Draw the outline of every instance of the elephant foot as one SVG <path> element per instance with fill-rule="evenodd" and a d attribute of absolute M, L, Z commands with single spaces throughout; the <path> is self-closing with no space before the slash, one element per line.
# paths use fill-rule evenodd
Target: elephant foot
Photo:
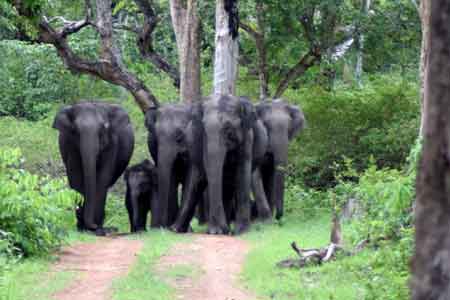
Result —
<path fill-rule="evenodd" d="M 132 233 L 142 233 L 147 231 L 145 227 L 136 227 L 138 228 L 133 228 L 129 231 Z"/>
<path fill-rule="evenodd" d="M 237 223 L 235 226 L 234 232 L 233 233 L 234 235 L 238 235 L 247 232 L 250 228 L 250 224 L 248 223 Z"/>
<path fill-rule="evenodd" d="M 174 225 L 173 223 L 173 225 L 169 227 L 169 231 L 170 230 L 176 233 L 184 233 L 188 232 L 188 228 L 185 227 L 175 223 Z"/>
<path fill-rule="evenodd" d="M 217 225 L 209 225 L 208 228 L 207 232 L 208 234 L 221 235 L 219 234 L 225 235 L 229 234 L 229 227 L 226 225 L 221 225 L 223 226 Z"/>

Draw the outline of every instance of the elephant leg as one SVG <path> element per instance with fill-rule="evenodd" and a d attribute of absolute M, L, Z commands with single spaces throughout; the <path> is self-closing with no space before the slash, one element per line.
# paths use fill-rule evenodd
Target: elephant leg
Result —
<path fill-rule="evenodd" d="M 176 178 L 176 171 L 172 173 L 172 176 L 170 190 L 169 196 L 168 211 L 168 221 L 167 226 L 171 226 L 175 221 L 178 214 L 179 207 L 178 203 L 179 195 L 179 183 L 180 183 L 178 178 Z"/>
<path fill-rule="evenodd" d="M 172 226 L 171 229 L 176 232 L 188 232 L 190 222 L 194 215 L 196 206 L 199 199 L 196 198 L 196 189 L 198 189 L 198 183 L 200 174 L 196 168 L 190 168 L 189 172 L 185 179 L 183 186 L 183 190 L 182 203 L 178 216 L 175 222 Z"/>
<path fill-rule="evenodd" d="M 263 183 L 261 175 L 261 170 L 257 167 L 252 174 L 252 189 L 255 200 L 257 216 L 258 219 L 263 220 L 268 220 L 272 218 L 272 214 L 266 195 L 264 190 Z"/>
<path fill-rule="evenodd" d="M 235 233 L 238 234 L 242 233 L 248 230 L 250 226 L 250 198 L 251 176 L 251 155 L 245 155 L 243 161 L 239 164 L 238 169 L 238 176 L 236 176 L 236 214 L 235 229 Z M 247 153 L 251 153 L 249 149 Z"/>
<path fill-rule="evenodd" d="M 273 198 L 273 193 L 272 193 L 274 182 L 273 177 L 274 179 L 274 173 L 272 164 L 269 166 L 264 166 L 261 170 L 261 174 L 263 185 L 264 190 L 264 194 L 266 197 L 269 207 L 271 211 L 271 215 L 272 215 L 274 210 L 275 202 Z"/>

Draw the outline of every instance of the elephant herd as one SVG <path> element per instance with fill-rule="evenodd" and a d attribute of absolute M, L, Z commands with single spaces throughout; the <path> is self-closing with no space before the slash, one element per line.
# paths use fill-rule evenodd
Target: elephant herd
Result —
<path fill-rule="evenodd" d="M 248 98 L 228 95 L 216 95 L 192 104 L 169 104 L 149 109 L 145 115 L 145 125 L 148 130 L 148 146 L 153 162 L 147 160 L 126 169 L 134 149 L 134 135 L 128 114 L 120 106 L 98 102 L 83 102 L 65 107 L 56 115 L 53 127 L 59 130 L 59 146 L 70 186 L 84 196 L 84 202 L 76 211 L 78 229 L 90 231 L 103 236 L 112 229 L 103 227 L 107 192 L 123 173 L 127 187 L 125 203 L 128 212 L 131 232 L 146 230 L 147 216 L 151 212 L 151 227 L 163 227 L 178 232 L 190 231 L 190 222 L 196 215 L 200 222 L 207 222 L 209 234 L 228 234 L 232 223 L 234 233 L 238 234 L 247 230 L 253 218 L 268 220 L 275 214 L 278 220 L 283 214 L 284 176 L 288 153 L 288 143 L 304 128 L 305 120 L 301 109 L 280 99 L 253 104 Z"/>

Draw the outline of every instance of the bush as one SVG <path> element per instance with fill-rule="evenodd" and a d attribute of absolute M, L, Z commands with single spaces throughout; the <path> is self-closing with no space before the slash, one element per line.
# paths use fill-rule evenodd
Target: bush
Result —
<path fill-rule="evenodd" d="M 20 150 L 3 148 L 0 151 L 0 200 L 0 229 L 2 233 L 0 237 L 0 256 L 21 255 L 29 256 L 45 254 L 59 245 L 67 232 L 67 228 L 73 226 L 73 208 L 77 197 L 75 193 L 67 189 L 64 180 L 52 180 L 47 177 L 38 177 L 19 168 L 22 159 Z"/>
<path fill-rule="evenodd" d="M 418 133 L 419 113 L 418 89 L 416 84 L 402 80 L 399 76 L 390 75 L 373 77 L 361 90 L 346 86 L 337 86 L 334 91 L 328 91 L 318 87 L 311 87 L 296 92 L 292 90 L 288 91 L 286 98 L 301 105 L 305 114 L 308 126 L 300 136 L 290 145 L 290 175 L 304 182 L 306 186 L 320 188 L 332 186 L 336 184 L 335 174 L 345 169 L 344 157 L 351 159 L 354 167 L 359 171 L 365 170 L 369 164 L 371 156 L 378 167 L 400 168 L 405 162 L 411 147 Z"/>
<path fill-rule="evenodd" d="M 0 62 L 0 104 L 0 116 L 6 115 L 34 120 L 42 118 L 50 111 L 55 103 L 71 103 L 76 99 L 85 97 L 92 98 L 98 96 L 110 96 L 117 93 L 118 89 L 100 80 L 96 80 L 89 76 L 74 76 L 65 67 L 53 47 L 46 45 L 30 45 L 24 42 L 12 41 L 0 41 L 0 51 L 2 55 Z"/>

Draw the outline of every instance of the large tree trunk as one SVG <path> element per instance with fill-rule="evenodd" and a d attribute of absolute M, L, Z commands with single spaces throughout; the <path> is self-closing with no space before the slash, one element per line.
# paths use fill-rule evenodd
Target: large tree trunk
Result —
<path fill-rule="evenodd" d="M 239 22 L 238 17 L 237 0 L 216 0 L 216 24 L 215 47 L 214 76 L 214 94 L 236 94 L 236 84 L 238 72 L 238 26 Z"/>
<path fill-rule="evenodd" d="M 420 67 L 420 91 L 421 111 L 420 136 L 424 135 L 423 134 L 423 128 L 426 121 L 424 112 L 426 101 L 425 103 L 424 89 L 426 78 L 426 73 L 428 61 L 428 55 L 429 49 L 428 40 L 430 20 L 430 2 L 424 0 L 420 2 L 420 15 L 422 31 L 422 42 L 421 46 Z"/>
<path fill-rule="evenodd" d="M 357 50 L 356 55 L 356 63 L 355 74 L 356 80 L 358 85 L 361 86 L 362 83 L 361 80 L 363 69 L 363 61 L 364 39 L 364 35 L 362 27 L 361 29 L 361 24 L 359 24 L 358 27 L 358 35 L 356 39 Z M 368 15 L 369 7 L 370 9 L 371 0 L 363 0 L 362 2 L 361 13 L 364 18 Z"/>
<path fill-rule="evenodd" d="M 180 97 L 183 102 L 192 102 L 201 99 L 201 81 L 200 58 L 200 22 L 198 14 L 197 0 L 187 0 L 186 5 L 180 0 L 171 0 L 170 3 L 171 16 L 177 44 L 179 61 L 180 77 Z"/>
<path fill-rule="evenodd" d="M 423 110 L 425 123 L 423 129 L 424 142 L 423 151 L 416 187 L 416 204 L 415 215 L 416 219 L 415 248 L 415 255 L 413 261 L 412 300 L 439 300 L 450 299 L 450 192 L 450 82 L 449 78 L 450 70 L 450 53 L 448 45 L 450 45 L 450 0 L 435 0 L 430 2 L 431 13 L 429 37 L 426 41 L 428 52 L 424 90 L 425 105 Z"/>

